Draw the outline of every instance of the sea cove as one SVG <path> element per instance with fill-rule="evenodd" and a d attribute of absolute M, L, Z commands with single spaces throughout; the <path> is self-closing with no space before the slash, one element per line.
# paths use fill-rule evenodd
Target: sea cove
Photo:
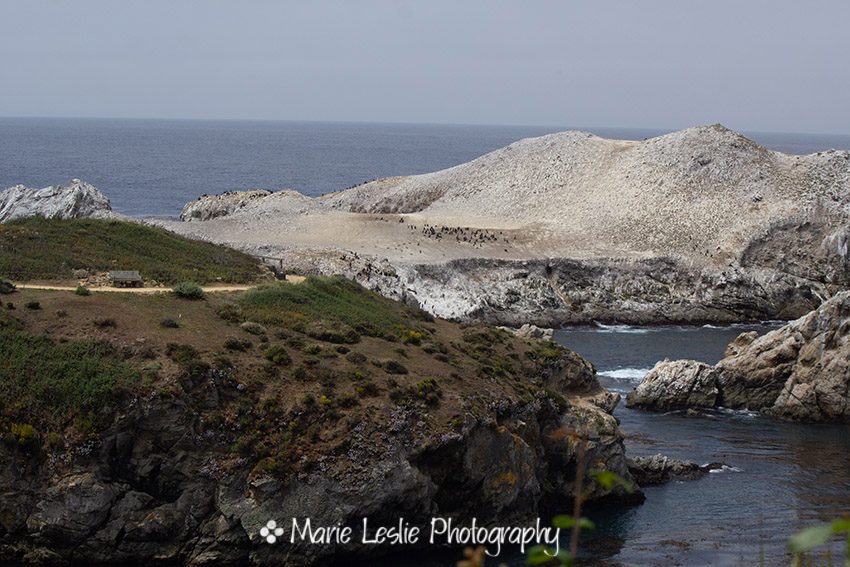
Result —
<path fill-rule="evenodd" d="M 847 0 L 747 2 L 490 2 L 486 0 L 315 2 L 111 2 L 107 0 L 37 3 L 0 0 L 5 26 L 0 41 L 4 86 L 0 91 L 0 565 L 200 567 L 704 567 L 850 565 L 850 109 L 850 42 Z"/>

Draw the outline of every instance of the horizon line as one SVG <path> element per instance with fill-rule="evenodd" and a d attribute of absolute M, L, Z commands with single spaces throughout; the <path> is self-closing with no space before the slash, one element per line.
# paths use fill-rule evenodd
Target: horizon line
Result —
<path fill-rule="evenodd" d="M 84 120 L 147 121 L 204 122 L 231 122 L 333 124 L 393 125 L 424 126 L 494 127 L 499 128 L 543 128 L 547 129 L 558 128 L 557 132 L 570 131 L 615 130 L 636 131 L 646 131 L 670 133 L 690 128 L 709 126 L 716 124 L 725 125 L 721 122 L 694 124 L 683 128 L 669 127 L 625 126 L 569 126 L 553 124 L 488 123 L 392 121 L 296 119 L 247 118 L 147 117 L 113 116 L 76 116 L 54 115 L 0 115 L 0 120 L 25 120 L 29 119 L 40 120 Z M 849 133 L 828 132 L 773 130 L 728 129 L 745 134 L 781 134 L 850 137 Z"/>

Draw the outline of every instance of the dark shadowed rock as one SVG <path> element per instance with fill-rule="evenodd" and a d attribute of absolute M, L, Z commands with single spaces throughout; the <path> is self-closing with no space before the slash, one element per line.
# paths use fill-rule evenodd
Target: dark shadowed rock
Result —
<path fill-rule="evenodd" d="M 639 486 L 650 486 L 662 484 L 675 480 L 695 480 L 701 478 L 713 470 L 722 469 L 724 465 L 720 463 L 711 463 L 703 466 L 691 461 L 672 459 L 660 453 L 652 456 L 631 458 L 627 460 L 629 470 Z"/>

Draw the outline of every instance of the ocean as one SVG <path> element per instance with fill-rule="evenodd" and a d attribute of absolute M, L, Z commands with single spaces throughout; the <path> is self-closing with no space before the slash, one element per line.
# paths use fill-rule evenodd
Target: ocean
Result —
<path fill-rule="evenodd" d="M 200 195 L 254 188 L 293 188 L 313 197 L 379 177 L 429 172 L 462 163 L 519 139 L 568 128 L 281 122 L 26 119 L 0 119 L 0 188 L 20 183 L 41 187 L 81 177 L 109 195 L 116 211 L 135 216 L 175 216 L 184 204 Z M 631 410 L 620 405 L 617 409 L 629 456 L 659 453 L 700 462 L 723 461 L 733 468 L 692 482 L 676 482 L 646 489 L 647 502 L 627 510 L 589 511 L 599 528 L 586 539 L 585 555 L 606 564 L 752 565 L 788 563 L 784 542 L 799 528 L 850 511 L 850 444 L 846 426 L 785 424 L 745 412 L 706 412 L 700 415 L 660 414 Z M 557 330 L 555 339 L 593 361 L 606 388 L 626 394 L 655 362 L 664 358 L 692 358 L 712 363 L 720 359 L 725 345 L 748 326 L 723 327 L 590 327 Z M 850 136 L 748 133 L 750 137 L 772 149 L 800 155 L 828 149 L 850 149 Z M 663 134 L 661 130 L 588 129 L 605 137 L 637 139 Z M 421 566 L 452 564 L 459 556 L 427 552 L 404 562 Z M 504 558 L 509 565 L 524 565 L 524 559 L 516 554 Z M 763 333 L 770 327 L 751 327 Z"/>
<path fill-rule="evenodd" d="M 547 127 L 244 121 L 23 118 L 0 118 L 0 190 L 20 183 L 32 187 L 65 184 L 74 177 L 85 180 L 107 194 L 115 211 L 132 216 L 177 216 L 185 203 L 201 195 L 258 188 L 276 190 L 293 189 L 314 197 L 380 177 L 425 173 L 457 165 L 523 138 L 571 129 L 567 127 Z M 829 149 L 850 149 L 850 136 L 767 133 L 746 134 L 770 148 L 788 153 L 804 154 Z M 668 131 L 655 129 L 577 128 L 610 138 L 639 139 L 660 135 Z"/>

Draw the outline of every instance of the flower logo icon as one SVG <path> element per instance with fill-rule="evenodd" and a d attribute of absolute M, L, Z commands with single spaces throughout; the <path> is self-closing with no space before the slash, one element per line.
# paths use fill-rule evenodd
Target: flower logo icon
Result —
<path fill-rule="evenodd" d="M 266 542 L 270 544 L 274 544 L 278 537 L 282 536 L 284 531 L 283 528 L 277 526 L 276 522 L 273 520 L 269 520 L 265 526 L 261 528 L 260 533 L 261 537 L 265 539 Z"/>

